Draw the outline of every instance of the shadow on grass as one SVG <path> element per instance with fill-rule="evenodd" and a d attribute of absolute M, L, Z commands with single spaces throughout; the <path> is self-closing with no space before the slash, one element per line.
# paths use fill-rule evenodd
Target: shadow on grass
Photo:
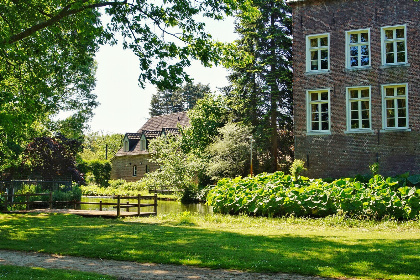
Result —
<path fill-rule="evenodd" d="M 106 259 L 125 260 L 141 262 L 168 263 L 203 266 L 213 268 L 237 269 L 261 272 L 282 272 L 335 277 L 349 277 L 405 279 L 420 279 L 420 240 L 391 238 L 375 239 L 356 239 L 349 236 L 312 236 L 286 235 L 271 236 L 251 235 L 189 227 L 182 227 L 124 222 L 120 220 L 110 220 L 94 218 L 85 218 L 69 215 L 0 215 L 0 249 L 32 251 Z"/>

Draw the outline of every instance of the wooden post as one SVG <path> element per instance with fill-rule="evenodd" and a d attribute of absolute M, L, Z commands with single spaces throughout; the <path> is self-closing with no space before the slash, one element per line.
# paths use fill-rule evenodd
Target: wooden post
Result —
<path fill-rule="evenodd" d="M 30 198 L 29 193 L 28 191 L 26 194 L 26 209 L 28 212 L 29 208 L 29 196 Z"/>
<path fill-rule="evenodd" d="M 49 196 L 50 194 L 49 207 L 50 209 L 54 208 L 52 206 L 53 203 L 52 198 L 52 192 L 50 192 Z"/>
<path fill-rule="evenodd" d="M 155 193 L 154 200 L 154 211 L 157 216 L 157 193 Z"/>
<path fill-rule="evenodd" d="M 9 200 L 8 196 L 8 192 L 7 190 L 5 197 L 5 211 L 7 211 L 8 203 L 8 198 Z"/>
<path fill-rule="evenodd" d="M 140 215 L 141 209 L 140 211 L 141 205 L 141 196 L 142 195 L 138 194 L 138 216 L 140 216 Z"/>
<path fill-rule="evenodd" d="M 129 212 L 129 207 L 126 207 L 126 212 Z M 129 201 L 127 201 L 127 206 L 129 203 Z"/>
<path fill-rule="evenodd" d="M 117 198 L 117 217 L 120 217 L 120 195 L 118 195 Z"/>
<path fill-rule="evenodd" d="M 100 205 L 99 210 L 102 211 L 102 200 L 100 200 Z"/>

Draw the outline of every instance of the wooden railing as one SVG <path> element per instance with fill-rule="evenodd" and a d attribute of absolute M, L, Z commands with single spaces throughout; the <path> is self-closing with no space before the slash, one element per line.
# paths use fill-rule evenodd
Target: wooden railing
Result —
<path fill-rule="evenodd" d="M 76 210 L 78 205 L 99 205 L 99 211 L 103 211 L 103 206 L 113 206 L 113 208 L 116 208 L 117 213 L 117 217 L 121 217 L 121 208 L 126 209 L 128 213 L 129 208 L 137 208 L 137 215 L 140 216 L 142 207 L 149 207 L 153 206 L 154 209 L 153 214 L 157 215 L 157 194 L 150 196 L 119 196 L 121 195 L 110 197 L 116 200 L 116 202 L 92 202 L 70 201 L 53 201 L 52 192 L 48 193 L 37 193 L 15 194 L 6 195 L 0 194 L 0 198 L 4 196 L 4 208 L 7 212 L 8 206 L 12 207 L 15 205 L 26 205 L 25 210 L 30 210 L 32 205 L 37 204 L 48 204 L 49 208 L 53 210 L 53 205 L 62 204 L 73 205 Z M 48 201 L 31 201 L 30 198 L 34 196 L 47 196 L 49 197 Z M 135 200 L 137 201 L 135 203 L 127 201 L 125 204 L 121 202 L 122 199 Z M 17 197 L 25 197 L 25 201 L 13 201 Z M 141 203 L 142 200 L 153 200 L 153 203 Z"/>

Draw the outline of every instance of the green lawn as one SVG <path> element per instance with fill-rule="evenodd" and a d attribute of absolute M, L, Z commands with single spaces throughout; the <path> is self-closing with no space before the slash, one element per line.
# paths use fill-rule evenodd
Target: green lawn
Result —
<path fill-rule="evenodd" d="M 10 266 L 0 265 L 0 279 L 17 280 L 27 279 L 31 279 L 35 280 L 38 279 L 61 280 L 111 280 L 116 279 L 113 277 L 105 276 L 101 275 L 83 272 L 72 271 L 66 270 L 52 269 L 34 268 L 14 266 Z"/>
<path fill-rule="evenodd" d="M 177 215 L 113 220 L 96 218 L 85 218 L 69 215 L 34 215 L 18 215 L 0 214 L 0 249 L 32 251 L 97 258 L 192 265 L 215 268 L 237 269 L 262 272 L 284 272 L 335 277 L 349 277 L 371 279 L 420 279 L 420 224 L 417 220 L 402 223 L 349 220 L 339 217 L 319 219 L 308 219 L 286 218 L 280 219 L 236 217 L 218 215 L 198 216 L 187 213 L 182 213 Z"/>

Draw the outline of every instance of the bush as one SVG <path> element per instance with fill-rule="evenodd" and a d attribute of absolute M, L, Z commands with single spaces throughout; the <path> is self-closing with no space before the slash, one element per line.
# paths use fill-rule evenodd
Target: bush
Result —
<path fill-rule="evenodd" d="M 256 215 L 261 216 L 285 216 L 290 215 L 299 216 L 322 217 L 335 214 L 340 214 L 350 217 L 380 219 L 387 217 L 395 219 L 413 219 L 419 217 L 420 205 L 420 189 L 409 186 L 401 186 L 397 180 L 376 175 L 370 179 L 368 183 L 363 183 L 352 178 L 344 178 L 328 182 L 318 179 L 310 179 L 303 177 L 295 181 L 292 176 L 279 172 L 272 174 L 261 174 L 253 178 L 249 177 L 245 178 L 223 179 L 218 182 L 217 186 L 210 190 L 207 197 L 207 203 L 213 207 L 213 211 L 222 213 Z"/>
<path fill-rule="evenodd" d="M 93 181 L 98 185 L 104 187 L 108 186 L 111 175 L 111 171 L 112 167 L 109 161 L 101 160 L 93 160 L 89 161 L 82 161 L 82 162 L 78 164 L 78 169 L 88 177 L 89 177 L 89 173 L 93 175 Z"/>
<path fill-rule="evenodd" d="M 83 186 L 81 188 L 83 195 L 96 196 L 104 196 L 125 195 L 137 195 L 142 192 L 148 191 L 148 187 L 145 183 L 141 181 L 133 182 L 127 182 L 124 180 L 121 179 L 117 180 L 110 180 L 108 187 L 103 187 L 95 185 Z"/>

